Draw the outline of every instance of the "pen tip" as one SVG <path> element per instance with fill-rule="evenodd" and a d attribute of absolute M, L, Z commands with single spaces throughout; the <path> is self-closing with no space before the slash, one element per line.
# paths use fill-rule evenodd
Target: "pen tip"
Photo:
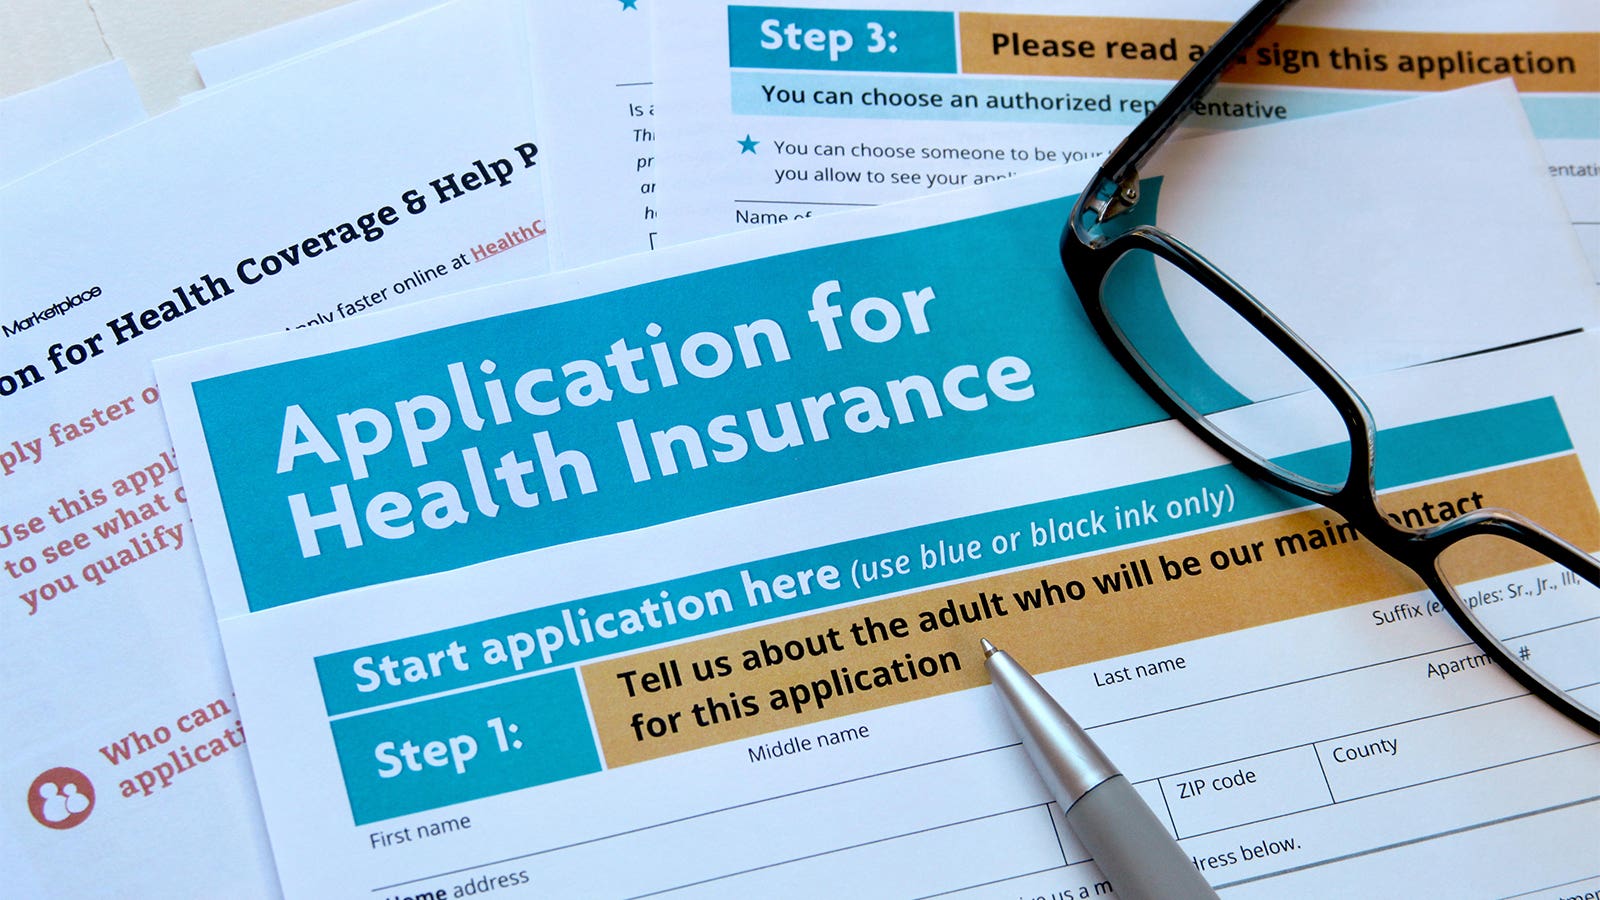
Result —
<path fill-rule="evenodd" d="M 997 651 L 994 645 L 986 639 L 979 639 L 983 648 L 985 657 L 987 658 L 993 655 Z"/>

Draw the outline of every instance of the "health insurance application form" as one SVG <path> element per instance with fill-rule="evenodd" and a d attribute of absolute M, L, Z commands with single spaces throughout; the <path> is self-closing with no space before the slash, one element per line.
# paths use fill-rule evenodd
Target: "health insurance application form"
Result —
<path fill-rule="evenodd" d="M 1110 360 L 1076 309 L 1054 251 L 1082 166 L 807 226 L 767 229 L 486 290 L 466 304 L 423 304 L 294 343 L 268 338 L 162 362 L 159 369 L 233 678 L 251 717 L 253 761 L 280 877 L 289 896 L 992 896 L 1103 893 L 1106 886 L 1056 818 L 981 673 L 980 635 L 1012 647 L 1099 736 L 1214 883 L 1283 896 L 1366 889 L 1519 892 L 1593 880 L 1600 774 L 1597 739 L 1529 699 L 1364 543 L 1238 475 L 1161 415 Z M 1574 326 L 1594 321 L 1589 275 L 1507 91 L 1464 94 L 1179 143 L 1147 186 L 1144 214 L 1234 254 L 1226 263 L 1344 366 L 1371 342 L 1331 340 L 1351 326 L 1447 356 L 1489 336 L 1456 331 L 1464 307 L 1522 285 Z M 1518 506 L 1588 547 L 1600 546 L 1592 475 L 1597 444 L 1592 337 L 1581 335 L 1360 381 L 1382 427 L 1379 479 L 1393 508 L 1449 517 L 1482 503 Z M 1302 222 L 1293 241 L 1228 241 L 1235 211 L 1176 201 L 1186 190 L 1226 198 L 1262 177 L 1286 188 L 1257 212 L 1273 223 Z M 1442 211 L 1439 227 L 1400 233 L 1405 252 L 1371 259 L 1362 249 L 1371 225 L 1414 204 Z M 1474 168 L 1423 167 L 1401 197 L 1377 161 L 1426 157 L 1433 141 L 1473 143 Z M 1297 183 L 1291 146 L 1323 145 L 1342 165 Z M 1295 418 L 1292 399 L 1237 411 L 1243 425 Z M 1310 451 L 1338 436 L 1276 434 L 1273 452 Z M 1337 277 L 1311 255 L 1368 259 Z M 1343 298 L 1336 321 L 1318 321 L 1323 287 Z M 1529 652 L 1560 659 L 1579 650 L 1529 638 Z M 1506 252 L 1529 264 L 1513 273 L 1493 259 Z M 1490 575 L 1529 584 L 1542 572 Z"/>
<path fill-rule="evenodd" d="M 662 191 L 678 219 L 665 228 L 667 240 L 681 240 L 966 185 L 1106 153 L 1246 6 L 1242 1 L 1025 3 L 1002 0 L 930 0 L 871 2 L 811 0 L 756 6 L 726 0 L 661 9 L 656 16 L 657 99 L 671 126 L 660 145 L 662 171 L 687 176 L 663 181 Z M 1593 268 L 1600 274 L 1600 8 L 1589 2 L 1559 2 L 1410 4 L 1311 2 L 1296 4 L 1205 98 L 1186 124 L 1199 129 L 1230 129 L 1354 108 L 1512 77 Z M 1324 164 L 1317 148 L 1300 149 L 1309 170 Z"/>

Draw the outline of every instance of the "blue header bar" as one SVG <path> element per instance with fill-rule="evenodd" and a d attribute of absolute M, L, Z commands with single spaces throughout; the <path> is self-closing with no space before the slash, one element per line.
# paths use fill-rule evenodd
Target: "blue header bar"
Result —
<path fill-rule="evenodd" d="M 728 10 L 729 57 L 732 68 L 749 68 L 885 72 L 954 73 L 958 71 L 956 21 L 954 13 L 940 12 L 823 9 L 731 6 Z"/>

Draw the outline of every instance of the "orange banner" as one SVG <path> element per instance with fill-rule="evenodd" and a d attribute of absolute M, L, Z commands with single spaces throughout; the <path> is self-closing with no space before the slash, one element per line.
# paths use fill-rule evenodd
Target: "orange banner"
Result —
<path fill-rule="evenodd" d="M 1228 83 L 1402 91 L 1446 90 L 1506 77 L 1514 78 L 1519 90 L 1531 92 L 1600 92 L 1600 33 L 1506 33 L 1496 34 L 1371 31 L 1277 25 L 1266 31 L 1223 78 Z M 1226 29 L 1227 23 L 1206 21 L 961 13 L 959 19 L 962 73 L 1177 80 Z"/>
<path fill-rule="evenodd" d="M 586 666 L 581 671 L 606 763 L 613 767 L 986 684 L 978 638 L 988 637 L 1041 670 L 1069 667 L 1421 590 L 1420 582 L 1327 511 L 1314 510 L 851 606 Z M 1385 510 L 1437 522 L 1486 505 L 1509 505 L 1586 547 L 1600 547 L 1600 521 L 1578 459 L 1569 455 L 1385 496 Z"/>

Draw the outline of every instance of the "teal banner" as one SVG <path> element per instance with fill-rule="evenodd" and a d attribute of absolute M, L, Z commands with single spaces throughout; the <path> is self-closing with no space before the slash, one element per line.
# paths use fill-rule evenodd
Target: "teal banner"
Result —
<path fill-rule="evenodd" d="M 786 254 L 198 382 L 194 390 L 250 608 L 255 610 L 902 470 L 1130 427 L 1163 417 L 1099 344 L 1062 272 L 1055 245 L 1072 197 L 913 231 Z M 1153 218 L 1158 192 L 1150 181 L 1138 214 Z"/>
<path fill-rule="evenodd" d="M 469 694 L 418 703 L 333 722 L 331 726 L 354 820 L 357 825 L 600 771 L 601 767 L 575 671 L 567 670 L 473 691 Z"/>
<path fill-rule="evenodd" d="M 894 10 L 856 10 L 734 6 L 728 8 L 729 62 L 733 68 L 757 68 L 886 72 L 955 73 L 958 69 L 955 13 Z"/>

